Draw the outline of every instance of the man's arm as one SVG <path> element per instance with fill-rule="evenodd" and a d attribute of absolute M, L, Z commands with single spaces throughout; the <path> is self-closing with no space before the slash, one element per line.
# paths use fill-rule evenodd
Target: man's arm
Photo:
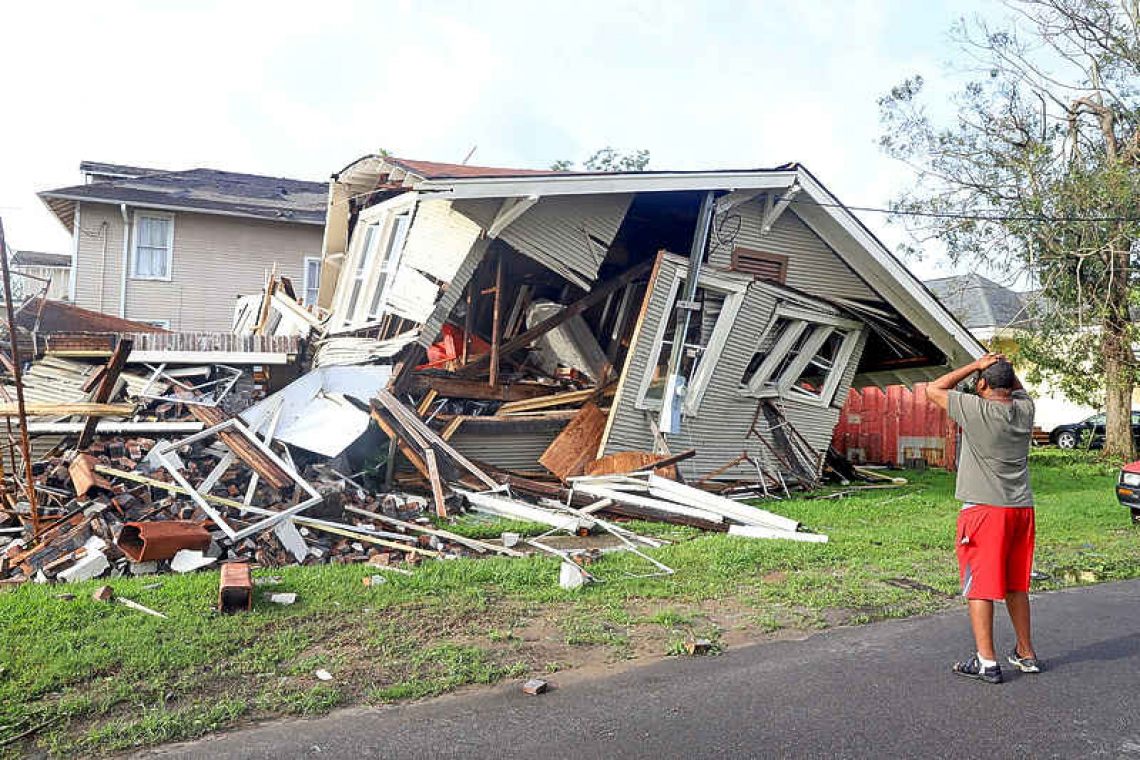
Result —
<path fill-rule="evenodd" d="M 929 383 L 926 389 L 927 398 L 941 408 L 945 410 L 948 404 L 948 393 L 964 380 L 975 372 L 980 372 L 1000 360 L 1005 358 L 1003 354 L 988 353 L 969 364 L 949 372 Z"/>

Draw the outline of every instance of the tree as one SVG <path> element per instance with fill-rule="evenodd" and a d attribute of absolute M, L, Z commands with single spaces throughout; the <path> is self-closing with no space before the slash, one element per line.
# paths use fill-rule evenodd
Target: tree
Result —
<path fill-rule="evenodd" d="M 613 148 L 608 146 L 594 152 L 583 164 L 583 171 L 643 171 L 647 166 L 650 159 L 650 151 L 642 149 L 625 154 L 620 154 Z M 551 171 L 573 171 L 574 161 L 562 159 L 552 163 Z"/>
<path fill-rule="evenodd" d="M 1019 356 L 1032 364 L 1031 376 L 1055 381 L 1077 398 L 1103 398 L 1107 414 L 1105 455 L 1132 459 L 1134 452 L 1129 411 L 1138 368 L 1132 350 L 1135 336 L 1128 308 L 1140 295 L 1134 269 L 1140 212 L 1140 0 L 1009 0 L 1005 6 L 1011 15 L 997 28 L 982 20 L 959 22 L 951 31 L 969 80 L 953 100 L 954 117 L 941 123 L 923 105 L 923 78 L 907 79 L 879 101 L 883 129 L 879 144 L 888 154 L 908 163 L 916 172 L 915 184 L 892 204 L 893 220 L 901 220 L 917 242 L 940 239 L 954 262 L 981 265 L 1038 284 L 1026 314 L 1035 327 L 1019 346 Z"/>

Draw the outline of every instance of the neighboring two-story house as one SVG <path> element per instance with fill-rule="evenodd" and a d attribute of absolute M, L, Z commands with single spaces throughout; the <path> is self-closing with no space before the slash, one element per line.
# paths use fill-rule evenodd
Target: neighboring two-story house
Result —
<path fill-rule="evenodd" d="M 316 300 L 328 184 L 206 169 L 170 171 L 84 161 L 80 166 L 85 184 L 38 193 L 40 198 L 72 235 L 69 299 L 77 306 L 178 331 L 229 331 L 236 297 L 262 289 L 267 271 L 277 264 L 277 275 L 290 278 L 298 298 L 310 304 Z"/>
<path fill-rule="evenodd" d="M 21 301 L 38 296 L 43 290 L 47 300 L 67 300 L 70 277 L 71 256 L 63 254 L 21 250 L 14 253 L 10 258 L 11 271 L 15 275 L 27 275 L 26 277 L 14 276 L 11 283 L 14 300 Z"/>

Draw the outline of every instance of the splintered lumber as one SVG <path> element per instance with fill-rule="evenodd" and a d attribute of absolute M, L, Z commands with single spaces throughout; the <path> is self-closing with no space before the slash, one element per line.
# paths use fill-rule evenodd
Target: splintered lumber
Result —
<path fill-rule="evenodd" d="M 504 546 L 498 545 L 459 535 L 445 530 L 424 526 L 390 517 L 382 514 L 346 505 L 344 510 L 380 522 L 448 540 L 465 546 L 481 553 L 491 551 L 514 557 L 521 557 L 525 554 Z"/>
<path fill-rule="evenodd" d="M 604 481 L 598 482 L 587 482 L 577 478 L 573 483 L 573 489 L 598 498 L 610 499 L 619 504 L 627 504 L 651 509 L 661 513 L 670 513 L 714 523 L 723 523 L 723 516 L 701 508 L 683 505 L 670 501 L 643 496 L 615 488 L 613 483 Z"/>
<path fill-rule="evenodd" d="M 651 271 L 655 263 L 656 259 L 646 261 L 627 270 L 622 274 L 594 287 L 586 296 L 567 306 L 558 313 L 520 334 L 502 345 L 499 352 L 502 357 L 528 345 L 534 340 L 550 331 L 572 317 L 583 312 L 634 280 Z M 488 363 L 491 359 L 490 354 L 485 353 L 470 359 L 458 369 L 459 373 L 468 374 Z"/>
<path fill-rule="evenodd" d="M 871 480 L 888 483 L 895 485 L 908 485 L 907 479 L 899 477 L 895 477 L 883 474 L 867 468 L 856 466 L 853 470 L 860 475 Z"/>
<path fill-rule="evenodd" d="M 91 417 L 112 417 L 116 416 L 127 417 L 132 415 L 134 408 L 133 404 L 119 403 L 88 403 L 84 402 L 64 403 L 32 403 L 24 404 L 24 413 L 29 416 L 70 416 L 75 415 Z M 0 416 L 9 417 L 19 416 L 18 405 L 13 403 L 0 403 Z"/>
<path fill-rule="evenodd" d="M 434 451 L 429 448 L 424 451 L 424 459 L 428 469 L 428 474 L 436 509 L 437 516 L 445 518 L 448 516 L 444 494 Z"/>
<path fill-rule="evenodd" d="M 378 390 L 372 403 L 380 403 L 404 429 L 417 434 L 424 439 L 431 448 L 437 449 L 473 475 L 481 482 L 490 488 L 498 488 L 498 484 L 473 463 L 452 447 L 422 421 L 418 416 L 395 397 L 385 390 Z"/>
<path fill-rule="evenodd" d="M 691 505 L 747 525 L 756 525 L 794 532 L 800 527 L 798 521 L 697 489 L 653 474 L 646 475 L 650 496 Z"/>
<path fill-rule="evenodd" d="M 404 455 L 424 478 L 431 480 L 431 476 L 427 465 L 423 458 L 407 444 L 404 437 L 389 422 L 379 409 L 374 406 L 369 413 L 372 418 L 389 439 Z"/>
<path fill-rule="evenodd" d="M 537 398 L 506 403 L 501 406 L 496 412 L 496 416 L 503 416 L 521 412 L 540 410 L 563 405 L 576 404 L 590 399 L 597 391 L 592 388 L 553 394 Z"/>
<path fill-rule="evenodd" d="M 511 402 L 550 396 L 551 386 L 532 382 L 524 382 L 490 385 L 486 382 L 449 377 L 439 377 L 416 372 L 409 380 L 406 390 L 417 395 L 433 390 L 444 398 L 462 398 Z"/>
<path fill-rule="evenodd" d="M 112 356 L 102 370 L 100 380 L 93 399 L 94 403 L 105 403 L 109 401 L 119 378 L 133 347 L 133 339 L 126 337 L 120 337 Z M 89 416 L 79 437 L 77 447 L 81 450 L 87 448 L 91 443 L 94 437 L 98 420 L 93 416 Z"/>
<path fill-rule="evenodd" d="M 237 430 L 227 429 L 218 432 L 218 438 L 223 441 L 230 450 L 271 487 L 282 489 L 294 483 L 292 478 L 253 444 L 247 437 Z M 222 410 L 215 407 L 207 407 L 196 404 L 186 404 L 191 413 L 195 418 L 209 427 L 214 427 L 226 421 L 227 416 Z"/>
<path fill-rule="evenodd" d="M 668 477 L 673 478 L 676 474 L 676 469 L 672 464 L 695 454 L 695 450 L 689 450 L 693 453 L 676 457 L 668 457 L 661 455 L 638 451 L 619 452 L 605 456 L 589 464 L 583 474 L 591 476 L 622 475 L 651 470 L 660 471 Z"/>
<path fill-rule="evenodd" d="M 570 477 L 582 474 L 593 459 L 601 440 L 607 418 L 594 403 L 587 403 L 554 440 L 539 458 L 540 463 L 563 481 Z"/>

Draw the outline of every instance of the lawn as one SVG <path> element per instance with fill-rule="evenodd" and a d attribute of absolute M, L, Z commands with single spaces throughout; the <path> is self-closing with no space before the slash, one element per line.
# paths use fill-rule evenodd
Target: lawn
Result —
<path fill-rule="evenodd" d="M 633 578 L 651 568 L 627 553 L 609 553 L 590 570 L 607 580 L 572 592 L 558 587 L 558 562 L 549 558 L 436 561 L 415 568 L 411 577 L 388 571 L 386 583 L 365 587 L 360 578 L 385 571 L 350 565 L 255 571 L 260 580 L 253 612 L 227 617 L 216 613 L 218 573 L 113 579 L 115 593 L 167 614 L 166 621 L 90 597 L 98 582 L 54 587 L 27 585 L 0 597 L 0 756 L 46 751 L 55 757 L 105 753 L 196 736 L 257 718 L 319 714 L 341 705 L 386 703 L 434 696 L 457 688 L 599 664 L 614 665 L 680 652 L 687 636 L 710 638 L 720 648 L 823 628 L 925 613 L 959 603 L 953 550 L 953 476 L 940 471 L 906 472 L 911 484 L 898 489 L 861 491 L 838 498 L 795 500 L 764 505 L 832 538 L 827 545 L 745 539 L 664 525 L 634 525 L 675 542 L 651 553 L 677 571 L 669 577 Z M 1045 451 L 1033 454 L 1032 475 L 1038 499 L 1037 571 L 1048 576 L 1034 583 L 1035 590 L 1140 576 L 1140 533 L 1113 497 L 1114 469 L 1078 454 Z M 261 597 L 272 590 L 297 592 L 296 604 L 280 607 Z M 462 521 L 454 530 L 496 536 L 501 527 Z M 316 678 L 318 668 L 332 673 L 332 681 Z"/>

